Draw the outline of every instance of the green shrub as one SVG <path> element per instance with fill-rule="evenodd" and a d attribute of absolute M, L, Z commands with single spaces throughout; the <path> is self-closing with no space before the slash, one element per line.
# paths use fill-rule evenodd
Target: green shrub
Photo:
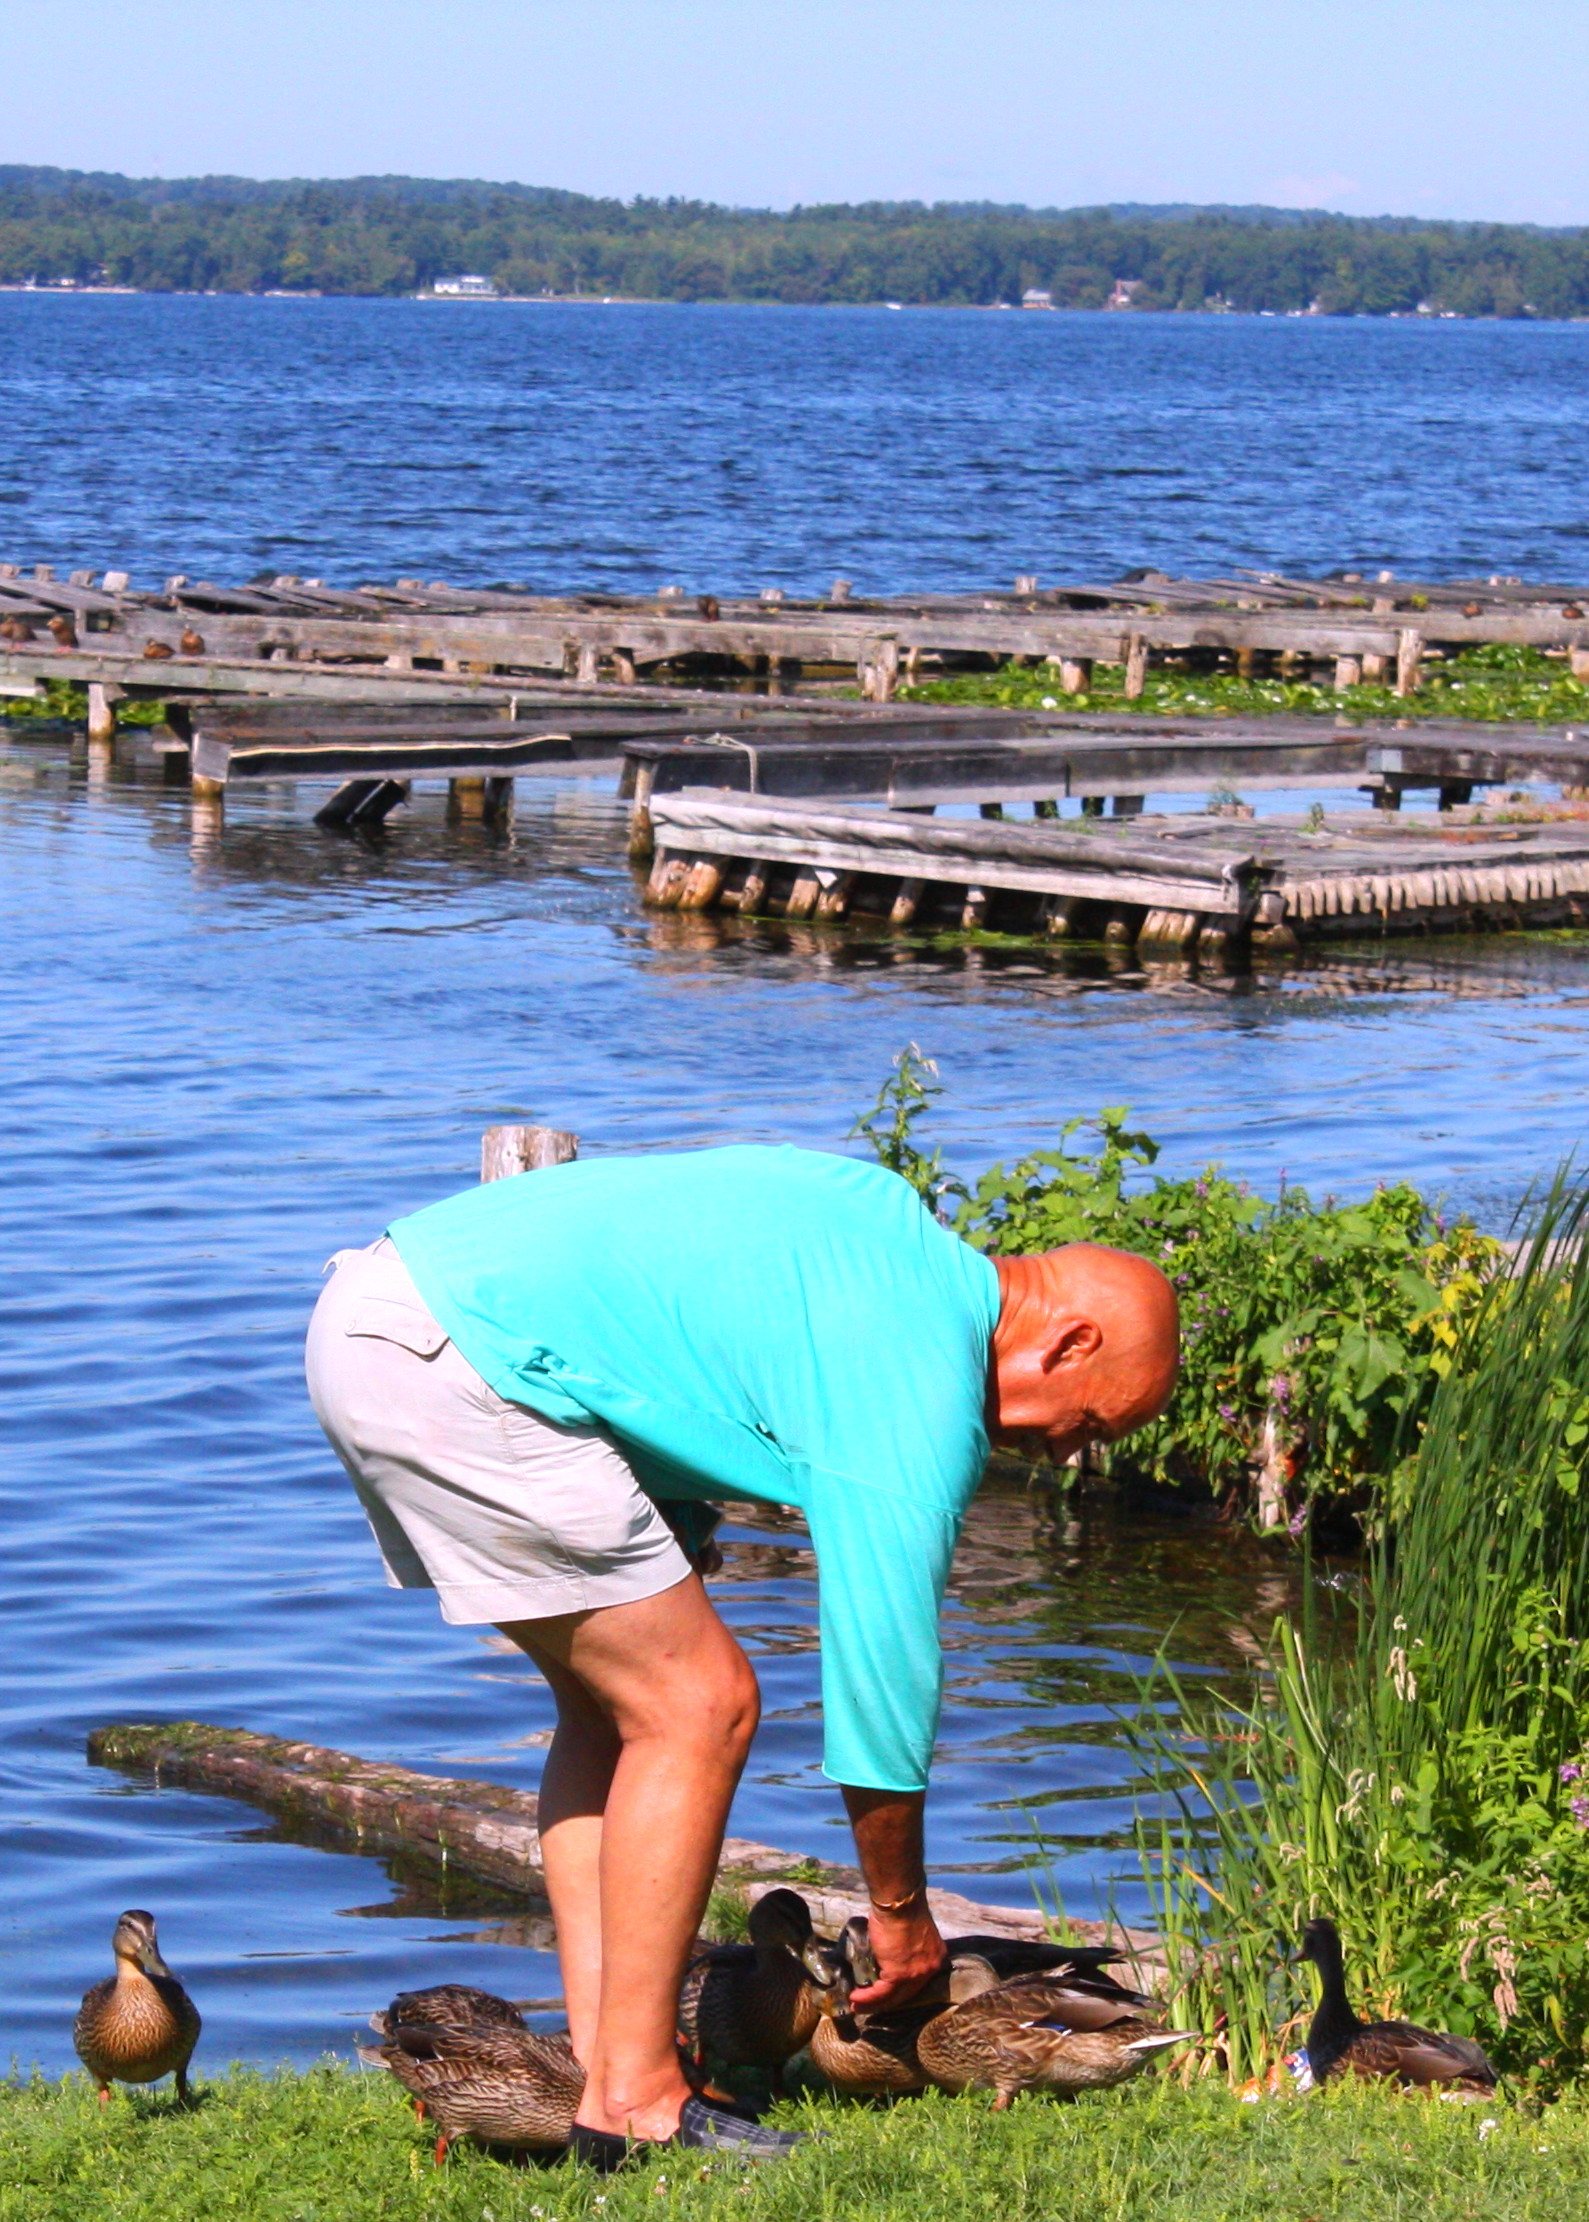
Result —
<path fill-rule="evenodd" d="M 872 1110 L 852 1129 L 939 1208 L 966 1239 L 994 1256 L 1033 1253 L 1079 1240 L 1131 1249 L 1158 1262 L 1176 1284 L 1182 1307 L 1182 1371 L 1175 1398 L 1164 1418 L 1131 1438 L 1114 1463 L 1157 1480 L 1245 1494 L 1257 1469 L 1267 1469 L 1266 1518 L 1299 1520 L 1321 1498 L 1374 1518 L 1382 1494 L 1400 1475 L 1466 1312 L 1477 1302 L 1501 1252 L 1465 1221 L 1446 1229 L 1417 1190 L 1401 1183 L 1354 1205 L 1316 1204 L 1298 1187 L 1266 1202 L 1213 1166 L 1192 1179 L 1157 1175 L 1158 1144 L 1128 1127 L 1125 1107 L 1105 1108 L 1084 1144 L 1089 1121 L 1070 1119 L 1057 1145 L 990 1168 L 968 1188 L 944 1172 L 941 1149 L 922 1150 L 916 1130 L 940 1090 L 935 1069 L 913 1044 L 900 1055 Z"/>

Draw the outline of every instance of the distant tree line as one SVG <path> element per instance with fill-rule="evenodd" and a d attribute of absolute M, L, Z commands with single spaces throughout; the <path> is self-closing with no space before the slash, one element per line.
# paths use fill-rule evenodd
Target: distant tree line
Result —
<path fill-rule="evenodd" d="M 819 303 L 991 304 L 1042 289 L 1059 308 L 1098 309 L 1125 283 L 1136 308 L 1380 314 L 1419 311 L 1493 317 L 1589 316 L 1589 230 L 1355 218 L 1267 209 L 1117 208 L 1065 211 L 955 204 L 862 204 L 751 212 L 680 200 L 615 201 L 525 186 L 389 178 L 328 181 L 138 180 L 112 175 L 0 166 L 0 283 L 108 282 L 147 290 L 404 295 L 458 272 L 481 272 L 508 293 Z"/>

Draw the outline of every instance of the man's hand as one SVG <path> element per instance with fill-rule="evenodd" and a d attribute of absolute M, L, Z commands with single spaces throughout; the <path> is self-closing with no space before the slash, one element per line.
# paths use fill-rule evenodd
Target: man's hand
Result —
<path fill-rule="evenodd" d="M 870 1940 L 878 1966 L 878 1981 L 852 1993 L 852 2004 L 869 2013 L 907 2004 L 942 1967 L 945 1957 L 944 1944 L 927 1905 L 922 1832 L 924 1793 L 884 1791 L 847 1786 L 843 1792 L 871 1902 L 869 1910 Z"/>
<path fill-rule="evenodd" d="M 945 1957 L 945 1945 L 923 1896 L 918 1907 L 899 1914 L 880 1912 L 873 1906 L 869 1920 L 870 1941 L 878 1969 L 878 1981 L 851 1994 L 851 2005 L 869 2014 L 908 2004 L 942 1968 Z"/>

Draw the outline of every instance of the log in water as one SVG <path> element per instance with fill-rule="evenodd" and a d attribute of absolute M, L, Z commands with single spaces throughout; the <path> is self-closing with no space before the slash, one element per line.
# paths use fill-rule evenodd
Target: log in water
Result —
<path fill-rule="evenodd" d="M 536 1796 L 474 1779 L 438 1777 L 332 1749 L 199 1722 L 157 1724 L 117 1723 L 98 1728 L 88 1735 L 89 1761 L 245 1800 L 290 1820 L 315 1822 L 347 1833 L 350 1851 L 404 1854 L 545 1900 Z M 798 1885 L 819 1925 L 835 1929 L 869 1905 L 858 1869 L 801 1857 L 750 1840 L 730 1838 L 723 1845 L 718 1881 L 753 1899 L 782 1884 Z M 928 1895 L 933 1914 L 946 1933 L 968 1928 L 1012 1938 L 1043 1938 L 1049 1931 L 1041 1914 L 979 1903 L 953 1892 L 931 1889 Z M 1151 1935 L 1105 1924 L 1071 1921 L 1073 1940 L 1091 1945 L 1115 1941 L 1139 1959 L 1153 1950 Z"/>

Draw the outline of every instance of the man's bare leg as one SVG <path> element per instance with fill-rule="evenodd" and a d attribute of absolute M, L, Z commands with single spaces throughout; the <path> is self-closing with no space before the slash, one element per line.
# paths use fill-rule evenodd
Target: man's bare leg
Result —
<path fill-rule="evenodd" d="M 662 1594 L 636 1603 L 503 1627 L 515 1643 L 563 1668 L 588 1696 L 618 1742 L 599 1825 L 600 1985 L 596 2033 L 585 2061 L 588 2079 L 576 2119 L 590 2127 L 644 2139 L 670 2136 L 688 2092 L 673 2043 L 679 1986 L 714 1876 L 728 1810 L 757 1722 L 760 1701 L 751 1664 L 711 1606 L 698 1577 L 692 1575 Z M 559 1742 L 570 1729 L 574 1740 L 560 1765 L 548 1881 L 561 1936 L 560 1894 L 574 1923 L 573 1951 L 563 1967 L 572 1999 L 588 1981 L 589 1869 L 595 1833 L 589 1808 L 604 1764 L 592 1747 L 580 1765 L 581 1717 L 560 1714 Z"/>
<path fill-rule="evenodd" d="M 599 2010 L 601 1969 L 600 1865 L 603 1817 L 621 1745 L 612 1721 L 574 1674 L 526 1633 L 535 1623 L 524 1623 L 506 1630 L 544 1673 L 556 1700 L 559 1720 L 540 1783 L 538 1823 L 547 1893 L 552 1907 L 571 2040 L 576 2057 L 587 2067 L 594 2053 Z"/>

